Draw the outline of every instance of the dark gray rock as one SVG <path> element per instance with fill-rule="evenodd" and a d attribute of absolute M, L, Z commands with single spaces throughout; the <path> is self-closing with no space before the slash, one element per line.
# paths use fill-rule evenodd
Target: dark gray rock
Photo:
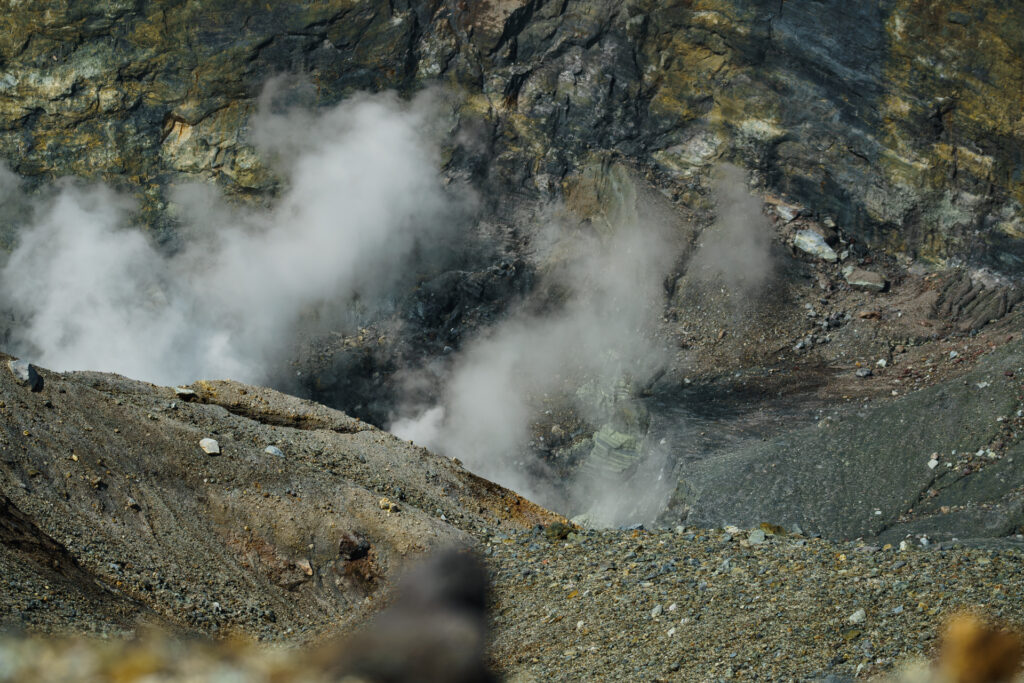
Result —
<path fill-rule="evenodd" d="M 43 386 L 43 380 L 33 365 L 24 360 L 18 359 L 12 359 L 8 361 L 8 367 L 18 384 L 28 388 L 32 391 L 40 391 Z"/>

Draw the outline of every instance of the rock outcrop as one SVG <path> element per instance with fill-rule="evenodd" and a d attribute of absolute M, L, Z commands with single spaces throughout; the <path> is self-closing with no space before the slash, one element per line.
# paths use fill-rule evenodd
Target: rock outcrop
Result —
<path fill-rule="evenodd" d="M 247 123 L 265 80 L 279 74 L 304 74 L 313 85 L 303 94 L 311 103 L 330 104 L 357 90 L 397 89 L 408 92 L 438 82 L 461 93 L 460 126 L 485 137 L 485 144 L 454 148 L 449 162 L 506 193 L 561 193 L 563 182 L 599 150 L 631 157 L 654 172 L 655 181 L 684 203 L 698 203 L 708 164 L 726 158 L 756 170 L 767 188 L 832 219 L 846 234 L 876 246 L 936 260 L 961 259 L 1019 273 L 1024 256 L 1022 95 L 1024 12 L 993 0 L 932 4 L 893 0 L 865 3 L 801 0 L 753 6 L 733 0 L 629 0 L 529 0 L 270 3 L 170 0 L 132 2 L 48 0 L 12 8 L 0 18 L 0 155 L 33 185 L 63 174 L 102 179 L 141 197 L 145 221 L 166 238 L 174 224 L 162 211 L 168 186 L 186 180 L 211 180 L 240 197 L 272 193 L 276 179 L 246 139 Z"/>

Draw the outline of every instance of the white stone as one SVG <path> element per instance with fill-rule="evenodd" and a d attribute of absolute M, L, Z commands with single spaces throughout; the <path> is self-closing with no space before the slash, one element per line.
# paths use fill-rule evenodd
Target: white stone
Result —
<path fill-rule="evenodd" d="M 796 233 L 793 243 L 796 248 L 804 252 L 829 262 L 833 262 L 837 261 L 838 257 L 836 253 L 827 243 L 824 237 L 815 231 L 809 230 L 801 230 Z"/>
<path fill-rule="evenodd" d="M 207 454 L 212 455 L 216 455 L 221 453 L 218 441 L 211 438 L 205 438 L 200 440 L 199 445 L 202 450 Z"/>
<path fill-rule="evenodd" d="M 183 400 L 190 401 L 195 399 L 197 395 L 195 391 L 189 388 L 180 386 L 174 388 L 175 395 L 179 398 Z"/>
<path fill-rule="evenodd" d="M 790 205 L 779 203 L 774 208 L 777 215 L 788 223 L 794 220 L 799 214 L 799 208 Z"/>

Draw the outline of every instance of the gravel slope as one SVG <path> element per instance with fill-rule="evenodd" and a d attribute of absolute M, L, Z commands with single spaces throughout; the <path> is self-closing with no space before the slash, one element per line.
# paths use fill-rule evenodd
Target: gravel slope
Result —
<path fill-rule="evenodd" d="M 300 642 L 360 625 L 387 602 L 393 580 L 406 564 L 432 549 L 471 545 L 484 530 L 516 530 L 563 519 L 472 473 L 455 463 L 328 408 L 269 390 L 227 382 L 202 382 L 185 392 L 98 373 L 56 374 L 40 369 L 44 382 L 40 392 L 18 384 L 3 362 L 0 378 L 0 623 L 33 631 L 130 635 L 143 623 L 207 634 Z M 210 437 L 218 442 L 220 454 L 205 454 L 199 442 Z"/>
<path fill-rule="evenodd" d="M 990 547 L 941 546 L 898 548 L 831 542 L 791 535 L 767 535 L 761 544 L 751 544 L 747 533 L 683 529 L 675 531 L 585 532 L 567 541 L 549 539 L 537 531 L 494 541 L 486 547 L 495 579 L 492 656 L 495 665 L 517 682 L 558 680 L 707 681 L 726 679 L 757 680 L 815 680 L 829 676 L 845 677 L 886 675 L 919 657 L 934 655 L 942 623 L 960 610 L 975 610 L 1017 626 L 1024 625 L 1024 542 L 1003 541 Z"/>

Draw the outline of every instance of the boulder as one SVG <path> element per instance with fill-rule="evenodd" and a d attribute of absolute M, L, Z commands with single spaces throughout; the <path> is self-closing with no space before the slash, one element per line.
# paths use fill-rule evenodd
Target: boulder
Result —
<path fill-rule="evenodd" d="M 794 238 L 793 243 L 794 247 L 810 255 L 829 262 L 837 262 L 838 256 L 834 250 L 829 246 L 825 238 L 817 232 L 809 229 L 805 229 L 797 232 Z"/>
<path fill-rule="evenodd" d="M 886 289 L 888 284 L 885 278 L 881 275 L 875 272 L 857 268 L 847 268 L 844 272 L 845 279 L 850 286 L 854 288 L 870 291 L 880 292 Z"/>
<path fill-rule="evenodd" d="M 8 361 L 8 367 L 18 384 L 28 388 L 32 391 L 38 391 L 42 389 L 43 383 L 42 377 L 38 373 L 34 366 L 24 360 L 18 359 L 12 359 Z"/>

